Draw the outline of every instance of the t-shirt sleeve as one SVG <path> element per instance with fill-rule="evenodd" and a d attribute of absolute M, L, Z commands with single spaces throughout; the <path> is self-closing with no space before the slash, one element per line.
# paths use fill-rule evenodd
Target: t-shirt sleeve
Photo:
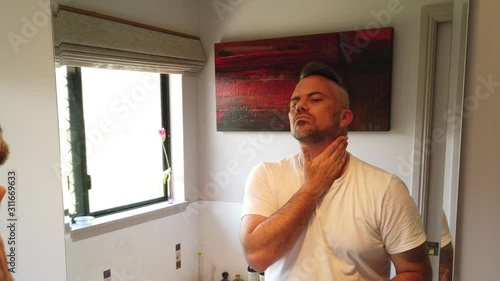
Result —
<path fill-rule="evenodd" d="M 270 185 L 269 184 L 268 171 L 269 167 L 267 167 L 265 163 L 260 163 L 252 169 L 247 179 L 245 187 L 245 192 L 242 211 L 242 217 L 251 214 L 269 217 L 279 209 L 275 194 L 273 193 Z"/>
<path fill-rule="evenodd" d="M 426 235 L 424 231 L 420 214 L 416 205 L 409 193 L 407 188 L 403 181 L 397 177 L 393 176 L 383 199 L 382 210 L 381 233 L 382 239 L 387 252 L 390 254 L 395 254 L 410 250 L 420 245 L 426 241 Z"/>

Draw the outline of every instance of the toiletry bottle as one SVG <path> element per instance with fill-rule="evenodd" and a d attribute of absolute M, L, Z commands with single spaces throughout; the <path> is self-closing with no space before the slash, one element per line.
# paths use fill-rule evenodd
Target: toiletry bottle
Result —
<path fill-rule="evenodd" d="M 232 281 L 245 281 L 241 278 L 240 274 L 236 274 L 235 277 L 236 278 Z"/>
<path fill-rule="evenodd" d="M 255 270 L 252 267 L 248 266 L 247 271 L 248 272 L 247 279 L 249 281 L 259 281 L 259 273 Z"/>
<path fill-rule="evenodd" d="M 259 281 L 265 281 L 265 272 L 261 272 L 260 274 L 259 272 Z"/>

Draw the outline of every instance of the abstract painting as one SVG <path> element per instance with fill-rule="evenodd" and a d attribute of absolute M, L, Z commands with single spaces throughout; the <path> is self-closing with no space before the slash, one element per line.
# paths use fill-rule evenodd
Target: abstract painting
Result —
<path fill-rule="evenodd" d="M 215 55 L 216 109 L 217 131 L 289 131 L 290 125 L 288 119 L 289 103 L 291 95 L 298 80 L 301 68 L 308 62 L 316 61 L 331 65 L 343 79 L 348 91 L 354 118 L 350 126 L 349 131 L 390 131 L 390 122 L 393 40 L 394 31 L 392 27 L 382 28 L 267 39 L 233 42 L 216 43 L 214 47 Z"/>

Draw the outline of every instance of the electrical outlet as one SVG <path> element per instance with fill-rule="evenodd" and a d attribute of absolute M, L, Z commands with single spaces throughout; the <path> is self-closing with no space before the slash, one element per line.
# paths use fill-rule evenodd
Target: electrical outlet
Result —
<path fill-rule="evenodd" d="M 177 243 L 175 247 L 176 251 L 176 269 L 182 268 L 181 267 L 181 244 L 179 243 L 178 245 Z"/>
<path fill-rule="evenodd" d="M 438 242 L 433 242 L 427 241 L 428 254 L 431 256 L 438 256 L 440 247 Z"/>
<path fill-rule="evenodd" d="M 103 273 L 103 277 L 104 279 L 102 280 L 107 281 L 111 281 L 111 271 L 109 268 L 107 271 L 106 269 Z"/>

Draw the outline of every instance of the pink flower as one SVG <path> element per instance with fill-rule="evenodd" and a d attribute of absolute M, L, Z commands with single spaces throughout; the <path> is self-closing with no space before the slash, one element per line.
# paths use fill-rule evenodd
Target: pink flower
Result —
<path fill-rule="evenodd" d="M 162 142 L 164 142 L 166 138 L 166 130 L 163 128 L 162 127 L 159 131 L 159 132 Z"/>
<path fill-rule="evenodd" d="M 170 165 L 168 157 L 165 146 L 164 142 L 166 138 L 166 130 L 163 128 L 162 127 L 159 131 L 160 137 L 161 137 L 162 145 L 163 150 L 167 165 L 167 168 L 170 168 Z"/>

